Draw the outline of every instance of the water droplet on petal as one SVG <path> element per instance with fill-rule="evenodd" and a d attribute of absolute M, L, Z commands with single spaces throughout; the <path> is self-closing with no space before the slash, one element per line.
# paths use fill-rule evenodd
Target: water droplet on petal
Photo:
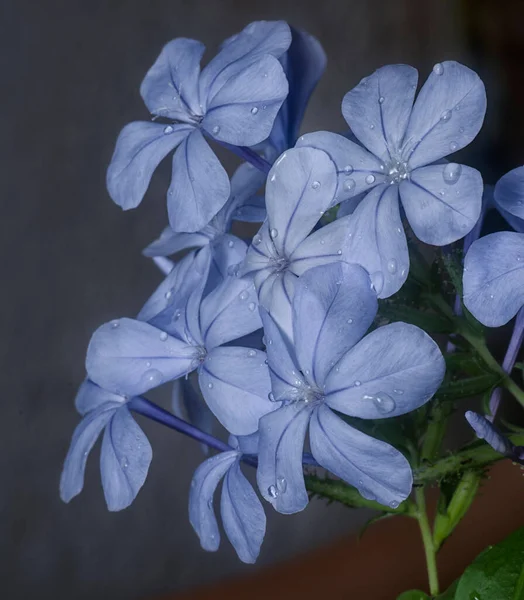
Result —
<path fill-rule="evenodd" d="M 220 132 L 220 126 L 217 125 L 213 127 L 212 132 L 212 133 L 216 135 L 217 134 Z"/>
<path fill-rule="evenodd" d="M 401 395 L 405 392 L 401 389 L 394 389 L 393 392 L 399 395 Z"/>
<path fill-rule="evenodd" d="M 164 128 L 163 133 L 166 134 L 171 134 L 174 130 L 172 126 L 170 125 L 168 125 Z"/>
<path fill-rule="evenodd" d="M 176 321 L 175 322 L 179 319 L 181 315 L 181 311 L 179 310 L 177 310 L 174 314 L 172 318 L 172 321 Z"/>
<path fill-rule="evenodd" d="M 278 497 L 279 493 L 277 489 L 274 485 L 270 485 L 268 489 L 268 494 L 271 498 L 275 499 Z"/>
<path fill-rule="evenodd" d="M 254 107 L 251 109 L 251 113 L 252 115 L 256 115 L 257 114 L 259 110 L 258 107 Z"/>
<path fill-rule="evenodd" d="M 287 489 L 287 480 L 283 477 L 282 476 L 277 478 L 277 489 L 280 493 L 284 493 Z"/>
<path fill-rule="evenodd" d="M 211 383 L 208 383 L 207 387 L 210 389 L 214 388 L 213 387 L 213 383 L 209 382 Z"/>
<path fill-rule="evenodd" d="M 337 255 L 342 255 L 342 251 L 340 248 L 337 252 Z"/>
<path fill-rule="evenodd" d="M 444 70 L 443 65 L 440 63 L 436 63 L 433 68 L 433 72 L 437 75 L 442 75 Z"/>
<path fill-rule="evenodd" d="M 374 183 L 376 178 L 375 177 L 374 175 L 370 174 L 365 178 L 366 183 L 370 185 Z"/>
<path fill-rule="evenodd" d="M 257 354 L 255 350 L 252 349 L 248 350 L 248 354 L 247 352 L 248 357 L 252 357 L 251 358 L 256 356 L 256 354 Z"/>
<path fill-rule="evenodd" d="M 382 96 L 380 96 L 378 100 L 381 105 L 384 101 L 384 97 Z"/>
<path fill-rule="evenodd" d="M 382 272 L 380 271 L 376 271 L 378 272 L 375 272 L 370 275 L 371 283 L 371 288 L 378 294 L 382 291 L 384 284 L 384 277 Z"/>
<path fill-rule="evenodd" d="M 111 322 L 111 328 L 114 329 L 118 328 L 120 324 L 118 320 L 116 320 Z"/>
<path fill-rule="evenodd" d="M 149 387 L 155 387 L 159 385 L 163 382 L 163 376 L 161 372 L 155 369 L 150 369 L 145 372 L 142 379 L 146 382 Z"/>
<path fill-rule="evenodd" d="M 443 178 L 446 183 L 450 185 L 456 184 L 460 177 L 462 169 L 461 165 L 456 163 L 449 163 L 444 166 L 443 173 Z"/>
<path fill-rule="evenodd" d="M 370 491 L 364 487 L 359 487 L 358 492 L 359 490 L 360 495 L 365 499 L 372 501 L 376 500 L 376 496 Z M 359 480 L 359 484 L 361 485 L 361 483 Z"/>
<path fill-rule="evenodd" d="M 441 115 L 440 120 L 444 122 L 445 122 L 449 121 L 452 115 L 452 111 L 450 110 L 445 110 Z"/>
<path fill-rule="evenodd" d="M 228 247 L 231 248 L 235 247 L 234 246 L 234 241 L 230 240 L 228 243 Z"/>
<path fill-rule="evenodd" d="M 349 164 L 344 167 L 344 173 L 349 176 L 353 171 L 353 169 L 352 165 L 349 165 Z"/>
<path fill-rule="evenodd" d="M 277 175 L 273 174 L 270 179 L 271 182 L 274 182 L 276 180 L 276 176 Z"/>
<path fill-rule="evenodd" d="M 372 131 L 375 127 L 375 125 L 374 124 L 370 124 L 370 128 Z"/>
<path fill-rule="evenodd" d="M 452 141 L 451 143 L 450 141 L 449 147 L 451 152 L 455 152 L 458 148 L 458 144 L 454 141 Z"/>
<path fill-rule="evenodd" d="M 395 501 L 391 501 L 389 504 L 390 507 L 393 508 L 397 508 L 399 506 L 399 502 Z"/>
<path fill-rule="evenodd" d="M 159 337 L 161 341 L 166 341 L 168 337 L 168 334 L 165 332 L 161 332 Z"/>
<path fill-rule="evenodd" d="M 273 240 L 274 239 L 278 236 L 278 230 L 274 228 L 270 230 L 270 236 Z"/>
<path fill-rule="evenodd" d="M 311 187 L 316 190 L 317 189 L 319 189 L 321 185 L 319 181 L 315 181 L 313 182 Z"/>
<path fill-rule="evenodd" d="M 460 133 L 464 133 L 465 129 L 464 127 L 460 127 L 459 130 Z M 457 108 L 458 110 L 458 107 Z"/>
<path fill-rule="evenodd" d="M 351 318 L 350 317 L 347 321 L 348 324 L 352 324 L 353 323 L 353 319 Z"/>
<path fill-rule="evenodd" d="M 362 384 L 361 383 L 359 380 L 356 380 L 354 383 L 355 386 L 358 387 Z"/>
<path fill-rule="evenodd" d="M 249 296 L 249 292 L 248 292 L 245 290 L 239 294 L 239 299 L 243 301 L 244 300 L 246 300 Z"/>
<path fill-rule="evenodd" d="M 273 392 L 270 392 L 268 395 L 268 397 L 269 401 L 274 402 L 276 401 L 275 397 Z"/>
<path fill-rule="evenodd" d="M 252 313 L 255 310 L 256 306 L 257 305 L 253 302 L 251 302 L 248 304 L 248 308 Z"/>
<path fill-rule="evenodd" d="M 146 363 L 146 367 L 149 368 L 150 368 L 152 364 L 151 361 L 147 361 Z"/>
<path fill-rule="evenodd" d="M 349 179 L 344 182 L 343 187 L 344 191 L 349 192 L 353 190 L 355 188 L 356 184 L 354 180 L 353 179 Z"/>
<path fill-rule="evenodd" d="M 391 412 L 396 408 L 396 403 L 387 393 L 380 392 L 375 395 L 364 395 L 361 400 L 368 401 L 372 401 L 378 409 L 381 414 L 387 414 Z"/>
<path fill-rule="evenodd" d="M 389 273 L 393 274 L 397 272 L 397 263 L 396 259 L 392 258 L 387 264 L 387 268 L 389 272 Z"/>
<path fill-rule="evenodd" d="M 262 239 L 261 235 L 257 233 L 253 238 L 253 244 L 255 245 L 259 245 L 262 241 Z"/>

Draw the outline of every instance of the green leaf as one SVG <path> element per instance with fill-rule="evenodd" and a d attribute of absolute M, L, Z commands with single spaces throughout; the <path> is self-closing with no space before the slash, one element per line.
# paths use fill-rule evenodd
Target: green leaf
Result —
<path fill-rule="evenodd" d="M 487 373 L 484 375 L 477 376 L 444 383 L 436 392 L 435 396 L 441 400 L 454 400 L 472 397 L 482 394 L 497 385 L 502 380 L 499 375 L 492 373 Z"/>
<path fill-rule="evenodd" d="M 459 581 L 457 580 L 442 594 L 438 596 L 435 600 L 455 600 L 455 596 L 457 588 Z"/>
<path fill-rule="evenodd" d="M 421 328 L 428 333 L 453 333 L 455 330 L 454 323 L 442 316 L 427 311 L 423 311 L 406 306 L 400 306 L 389 302 L 381 302 L 379 309 L 379 315 L 390 321 L 402 321 L 416 326 Z"/>
<path fill-rule="evenodd" d="M 426 594 L 426 593 L 419 590 L 411 590 L 405 592 L 398 596 L 397 600 L 431 600 L 431 597 Z"/>
<path fill-rule="evenodd" d="M 462 298 L 462 280 L 463 270 L 462 261 L 463 251 L 458 252 L 454 251 L 447 254 L 442 254 L 442 261 L 451 281 L 455 292 Z"/>
<path fill-rule="evenodd" d="M 524 528 L 520 528 L 498 545 L 490 547 L 480 554 L 466 570 L 460 579 L 454 600 L 524 600 Z"/>
<path fill-rule="evenodd" d="M 486 374 L 486 366 L 475 356 L 468 352 L 455 352 L 453 353 L 444 355 L 447 372 L 463 372 L 471 376 Z"/>

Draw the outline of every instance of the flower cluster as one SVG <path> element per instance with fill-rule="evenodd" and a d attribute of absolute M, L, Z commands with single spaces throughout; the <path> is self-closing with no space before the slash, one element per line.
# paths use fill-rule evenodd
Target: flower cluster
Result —
<path fill-rule="evenodd" d="M 405 284 L 410 266 L 405 226 L 423 243 L 445 247 L 472 232 L 481 215 L 483 183 L 477 170 L 444 159 L 471 142 L 481 128 L 486 106 L 485 88 L 476 73 L 455 62 L 437 63 L 416 98 L 417 70 L 405 65 L 385 66 L 364 79 L 342 99 L 342 113 L 352 132 L 348 135 L 320 131 L 297 137 L 307 102 L 325 66 L 325 55 L 316 39 L 281 22 L 256 22 L 223 43 L 217 55 L 200 71 L 204 46 L 195 40 L 177 39 L 167 44 L 141 84 L 141 93 L 154 121 L 130 123 L 121 131 L 107 175 L 108 191 L 124 210 L 138 206 L 160 161 L 174 150 L 171 185 L 167 194 L 169 225 L 143 253 L 158 259 L 185 250 L 184 257 L 169 265 L 168 274 L 135 318 L 121 318 L 102 325 L 92 336 L 86 359 L 87 377 L 75 401 L 82 418 L 75 432 L 62 474 L 61 497 L 67 502 L 81 491 L 87 455 L 104 429 L 100 473 L 109 510 L 121 510 L 131 503 L 145 481 L 153 451 L 130 410 L 173 425 L 219 451 L 196 469 L 189 495 L 189 518 L 205 550 L 216 550 L 221 541 L 212 499 L 222 479 L 220 510 L 224 530 L 242 561 L 254 562 L 265 534 L 265 513 L 259 495 L 281 513 L 296 513 L 308 504 L 303 467 L 325 470 L 356 488 L 363 497 L 394 509 L 410 495 L 413 478 L 410 464 L 402 451 L 364 431 L 366 420 L 380 421 L 411 412 L 429 401 L 441 384 L 446 369 L 437 343 L 419 327 L 402 321 L 381 326 L 376 319 L 379 299 L 393 296 Z M 465 302 L 470 311 L 489 326 L 508 321 L 524 302 L 524 233 L 500 233 L 474 242 L 466 259 Z M 518 170 L 499 181 L 494 198 L 512 218 L 524 218 L 524 175 Z M 177 417 L 167 413 L 143 397 L 149 390 L 171 381 L 173 385 Z M 230 180 L 209 143 L 227 147 L 244 160 Z M 234 220 L 261 223 L 258 232 L 247 242 L 230 232 Z M 256 468 L 256 491 L 241 470 L 242 464 Z M 228 445 L 211 436 L 218 423 L 229 433 Z M 192 424 L 179 419 L 183 403 Z"/>

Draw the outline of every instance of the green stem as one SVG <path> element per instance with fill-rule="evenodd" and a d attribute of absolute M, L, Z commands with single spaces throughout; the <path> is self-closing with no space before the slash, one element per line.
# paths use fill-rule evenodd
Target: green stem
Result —
<path fill-rule="evenodd" d="M 427 514 L 424 487 L 416 488 L 415 493 L 416 503 L 418 508 L 417 517 L 425 552 L 430 592 L 431 596 L 437 596 L 439 592 L 438 574 L 436 560 L 436 553 L 433 541 L 433 538 Z"/>

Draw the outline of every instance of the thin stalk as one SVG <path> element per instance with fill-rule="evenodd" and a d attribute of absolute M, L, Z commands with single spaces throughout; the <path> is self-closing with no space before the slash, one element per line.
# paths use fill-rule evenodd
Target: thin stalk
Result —
<path fill-rule="evenodd" d="M 517 314 L 511 338 L 502 364 L 502 368 L 505 373 L 509 375 L 513 369 L 516 359 L 524 338 L 524 308 L 521 308 Z M 502 389 L 498 386 L 492 394 L 489 405 L 491 414 L 490 420 L 494 421 L 500 404 L 502 393 Z"/>
<path fill-rule="evenodd" d="M 433 542 L 433 538 L 427 514 L 424 487 L 414 489 L 416 502 L 418 508 L 417 517 L 425 552 L 426 562 L 430 592 L 433 597 L 439 595 L 439 586 L 435 547 Z"/>

